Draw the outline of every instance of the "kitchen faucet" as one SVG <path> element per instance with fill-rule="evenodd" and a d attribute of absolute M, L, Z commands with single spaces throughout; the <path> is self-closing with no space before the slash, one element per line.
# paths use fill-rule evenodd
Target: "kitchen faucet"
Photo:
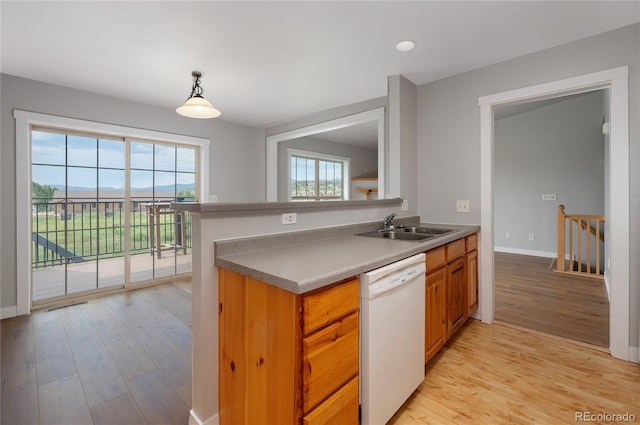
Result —
<path fill-rule="evenodd" d="M 383 229 L 380 230 L 392 230 L 395 228 L 393 222 L 393 221 L 396 217 L 396 213 L 392 213 L 386 217 L 383 221 Z"/>

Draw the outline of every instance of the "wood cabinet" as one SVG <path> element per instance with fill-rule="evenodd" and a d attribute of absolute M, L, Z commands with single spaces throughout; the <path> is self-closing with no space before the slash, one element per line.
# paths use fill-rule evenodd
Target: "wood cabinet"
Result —
<path fill-rule="evenodd" d="M 447 339 L 446 330 L 446 299 L 445 295 L 446 271 L 443 266 L 426 274 L 425 281 L 426 288 L 425 299 L 425 363 L 433 357 L 444 345 Z"/>
<path fill-rule="evenodd" d="M 447 300 L 446 304 L 447 314 L 447 338 L 449 338 L 463 325 L 467 318 L 467 283 L 465 270 L 465 260 L 464 256 L 454 260 L 446 266 L 446 296 Z"/>
<path fill-rule="evenodd" d="M 468 291 L 468 307 L 467 316 L 469 316 L 478 309 L 478 254 L 476 249 L 466 254 L 466 267 Z"/>
<path fill-rule="evenodd" d="M 454 335 L 478 306 L 477 239 L 477 233 L 426 252 L 425 301 L 425 363 L 431 359 L 442 347 L 450 337 Z"/>
<path fill-rule="evenodd" d="M 359 324 L 359 279 L 348 280 L 310 294 L 295 294 L 220 267 L 219 272 L 219 413 L 221 425 L 262 424 L 358 424 Z"/>

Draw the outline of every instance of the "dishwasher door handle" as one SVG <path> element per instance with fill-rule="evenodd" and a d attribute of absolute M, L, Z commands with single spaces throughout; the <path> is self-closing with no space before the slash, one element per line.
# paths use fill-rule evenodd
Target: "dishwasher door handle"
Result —
<path fill-rule="evenodd" d="M 392 290 L 397 287 L 401 286 L 423 275 L 425 271 L 425 264 L 419 264 L 406 269 L 390 274 L 379 280 L 374 282 L 367 286 L 366 291 L 362 294 L 362 298 L 373 299 L 384 293 Z"/>

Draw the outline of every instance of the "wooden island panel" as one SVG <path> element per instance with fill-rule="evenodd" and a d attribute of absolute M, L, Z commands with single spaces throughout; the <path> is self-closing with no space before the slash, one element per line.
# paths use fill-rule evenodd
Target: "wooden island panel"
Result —
<path fill-rule="evenodd" d="M 225 269 L 219 268 L 219 356 L 220 366 L 219 405 L 220 424 L 295 424 L 301 413 L 299 406 L 301 381 L 299 372 L 300 368 L 301 331 L 298 319 L 301 309 L 300 298 L 292 293 Z"/>
<path fill-rule="evenodd" d="M 221 425 L 297 425 L 301 423 L 358 425 L 359 321 L 359 282 L 357 278 L 334 284 L 325 289 L 308 294 L 296 294 L 223 268 L 219 268 L 219 345 L 219 416 Z"/>

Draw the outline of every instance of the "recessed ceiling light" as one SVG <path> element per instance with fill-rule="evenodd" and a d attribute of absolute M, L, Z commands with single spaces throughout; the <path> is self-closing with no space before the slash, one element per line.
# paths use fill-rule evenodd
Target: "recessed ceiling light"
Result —
<path fill-rule="evenodd" d="M 407 52 L 413 50 L 415 46 L 414 42 L 409 40 L 405 40 L 398 43 L 397 43 L 395 47 L 397 51 L 402 52 Z"/>

